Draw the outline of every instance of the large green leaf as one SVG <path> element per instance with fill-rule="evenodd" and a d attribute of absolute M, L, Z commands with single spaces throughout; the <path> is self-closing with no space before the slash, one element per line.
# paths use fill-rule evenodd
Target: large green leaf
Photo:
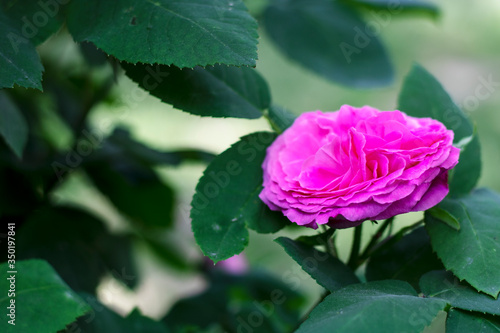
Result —
<path fill-rule="evenodd" d="M 19 230 L 17 238 L 17 254 L 19 258 L 41 258 L 46 260 L 56 269 L 59 274 L 74 290 L 94 293 L 97 286 L 103 276 L 108 273 L 132 287 L 138 280 L 135 265 L 131 258 L 131 244 L 127 238 L 115 236 L 108 233 L 101 221 L 85 212 L 75 208 L 63 207 L 47 207 L 34 213 Z"/>
<path fill-rule="evenodd" d="M 446 333 L 462 333 L 467 332 L 490 333 L 496 333 L 500 332 L 500 318 L 492 316 L 487 316 L 475 313 L 470 313 L 457 310 L 451 309 L 448 315 L 446 323 Z"/>
<path fill-rule="evenodd" d="M 459 142 L 460 140 L 473 135 L 473 127 L 470 121 L 458 106 L 453 102 L 451 98 L 441 85 L 432 75 L 419 65 L 414 65 L 411 71 L 406 78 L 398 99 L 399 109 L 412 116 L 417 117 L 430 117 L 441 122 L 449 129 L 453 130 L 455 135 L 454 142 Z M 461 151 L 459 163 L 454 169 L 454 174 L 450 182 L 450 194 L 453 196 L 458 196 L 469 193 L 475 186 L 480 175 L 481 167 L 479 139 L 475 138 Z"/>
<path fill-rule="evenodd" d="M 446 199 L 439 205 L 456 217 L 460 224 L 460 231 L 453 230 L 430 214 L 425 214 L 425 220 L 426 228 L 430 236 L 432 247 L 442 261 L 447 270 L 451 270 L 459 279 L 464 279 L 475 288 L 496 298 L 500 290 L 500 282 L 498 278 L 500 274 L 500 224 L 498 220 L 500 213 L 500 196 L 489 189 L 479 189 L 462 198 L 454 199 Z"/>
<path fill-rule="evenodd" d="M 61 14 L 68 0 L 58 1 L 24 0 L 20 1 L 0 0 L 0 4 L 6 2 L 4 9 L 6 15 L 10 17 L 18 30 L 22 33 L 22 37 L 30 40 L 35 45 L 41 44 L 44 41 L 61 27 L 64 20 Z"/>
<path fill-rule="evenodd" d="M 23 37 L 20 31 L 15 28 L 15 24 L 6 17 L 0 9 L 0 88 L 11 88 L 16 84 L 23 87 L 42 89 L 41 83 L 43 67 L 34 45 L 30 41 Z"/>
<path fill-rule="evenodd" d="M 371 256 L 366 267 L 366 279 L 371 280 L 396 279 L 409 282 L 412 286 L 417 287 L 419 279 L 423 274 L 432 270 L 441 269 L 442 265 L 436 256 L 432 251 L 429 238 L 424 228 L 420 228 L 404 236 L 397 242 L 388 247 L 382 249 Z"/>
<path fill-rule="evenodd" d="M 220 65 L 205 68 L 199 67 L 192 69 L 182 69 L 172 66 L 163 66 L 157 65 L 153 66 L 140 64 L 135 65 L 122 63 L 122 65 L 128 76 L 146 90 L 166 103 L 171 104 L 176 108 L 196 115 L 217 117 L 258 118 L 262 116 L 262 110 L 268 108 L 270 101 L 270 93 L 266 82 L 254 69 L 246 67 L 231 67 Z"/>
<path fill-rule="evenodd" d="M 174 199 L 174 192 L 168 185 L 161 181 L 155 172 L 150 169 L 123 157 L 123 156 L 112 158 L 108 156 L 108 160 L 97 160 L 85 164 L 85 170 L 98 189 L 109 198 L 116 208 L 131 218 L 133 222 L 141 228 L 162 227 L 170 227 L 173 221 Z"/>
<path fill-rule="evenodd" d="M 370 87 L 388 84 L 393 80 L 393 69 L 383 46 L 377 37 L 352 7 L 340 1 L 310 0 L 280 0 L 272 3 L 266 10 L 264 14 L 264 22 L 267 32 L 280 49 L 289 57 L 307 68 L 328 79 L 347 85 L 358 87 Z"/>
<path fill-rule="evenodd" d="M 212 1 L 190 0 L 118 0 L 114 1 L 86 0 L 74 0 L 69 6 L 67 21 L 70 32 L 77 41 L 90 41 L 103 50 L 121 60 L 131 62 L 154 63 L 184 67 L 204 66 L 218 63 L 230 65 L 245 65 L 254 66 L 257 58 L 257 24 L 247 11 L 242 0 L 224 0 Z"/>
<path fill-rule="evenodd" d="M 21 158 L 25 146 L 28 139 L 28 126 L 24 117 L 20 110 L 17 107 L 10 99 L 6 93 L 0 90 L 0 134 L 4 139 L 7 144 L 18 157 Z"/>
<path fill-rule="evenodd" d="M 297 242 L 285 237 L 281 237 L 274 240 L 284 248 L 288 255 L 290 255 L 302 268 L 306 272 L 317 281 L 317 283 L 332 292 L 348 285 L 352 284 L 361 283 L 353 271 L 337 258 L 333 257 L 326 253 L 318 251 L 312 247 L 300 242 Z"/>
<path fill-rule="evenodd" d="M 1 332 L 25 332 L 52 333 L 63 329 L 78 317 L 83 315 L 91 309 L 80 297 L 67 286 L 48 263 L 42 260 L 17 261 L 14 268 L 10 268 L 7 263 L 0 264 L 2 275 L 0 282 L 0 287 L 3 291 L 0 303 L 3 313 L 0 328 Z M 14 325 L 9 323 L 8 320 L 13 320 Z M 10 311 L 9 307 L 15 309 Z M 14 316 L 10 317 L 11 312 Z"/>
<path fill-rule="evenodd" d="M 396 332 L 419 333 L 428 326 L 441 310 L 445 309 L 447 303 L 443 300 L 418 297 L 414 289 L 406 282 L 395 280 L 386 280 L 348 286 L 335 292 L 328 296 L 317 306 L 313 310 L 307 319 L 295 333 L 328 333 L 333 332 L 337 333 Z"/>
<path fill-rule="evenodd" d="M 500 315 L 500 299 L 496 299 L 496 300 L 489 296 L 478 292 L 469 286 L 463 283 L 459 283 L 458 281 L 451 273 L 443 271 L 434 271 L 428 273 L 421 278 L 420 283 L 421 292 L 427 297 L 433 297 L 442 299 L 448 301 L 452 307 L 459 308 L 465 310 L 494 314 L 495 315 Z"/>
<path fill-rule="evenodd" d="M 261 165 L 264 159 L 267 147 L 275 138 L 277 134 L 266 132 L 258 132 L 243 137 L 230 148 L 218 156 L 214 160 L 207 168 L 198 183 L 192 202 L 191 217 L 194 236 L 203 253 L 215 262 L 229 258 L 243 250 L 248 242 L 248 233 L 247 226 L 259 232 L 274 232 L 285 226 L 288 220 L 268 209 L 258 196 L 262 188 L 262 170 Z"/>
<path fill-rule="evenodd" d="M 396 1 L 388 0 L 347 0 L 349 4 L 373 9 L 377 11 L 370 15 L 367 16 L 376 20 L 379 24 L 388 25 L 392 19 L 403 13 L 416 14 L 422 13 L 428 15 L 432 18 L 437 18 L 439 15 L 439 8 L 434 3 L 420 0 L 400 0 Z"/>

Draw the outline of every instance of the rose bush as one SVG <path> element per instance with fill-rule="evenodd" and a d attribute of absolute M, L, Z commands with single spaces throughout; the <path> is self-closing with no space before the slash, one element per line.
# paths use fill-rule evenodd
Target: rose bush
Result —
<path fill-rule="evenodd" d="M 434 119 L 411 117 L 400 111 L 380 111 L 368 106 L 360 108 L 344 105 L 339 111 L 324 113 L 320 111 L 308 112 L 298 117 L 292 125 L 269 146 L 263 165 L 264 175 L 263 188 L 259 197 L 273 210 L 281 210 L 292 222 L 314 228 L 322 223 L 337 228 L 353 227 L 366 220 L 378 220 L 409 212 L 426 210 L 440 202 L 448 194 L 448 171 L 458 163 L 459 149 L 453 146 L 453 132 Z"/>

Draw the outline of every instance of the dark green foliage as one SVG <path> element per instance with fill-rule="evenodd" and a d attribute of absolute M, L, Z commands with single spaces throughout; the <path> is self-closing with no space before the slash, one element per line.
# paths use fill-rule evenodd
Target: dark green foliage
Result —
<path fill-rule="evenodd" d="M 17 255 L 19 259 L 36 258 L 45 259 L 51 264 L 66 283 L 74 290 L 94 293 L 97 286 L 104 274 L 111 274 L 128 285 L 133 286 L 139 280 L 131 254 L 131 245 L 128 238 L 111 235 L 101 221 L 85 212 L 75 208 L 65 207 L 47 207 L 32 215 L 18 232 L 17 241 Z"/>
<path fill-rule="evenodd" d="M 476 313 L 472 313 L 467 311 L 461 311 L 452 309 L 449 313 L 446 323 L 446 332 L 449 333 L 475 332 L 488 333 L 497 333 L 500 329 L 500 321 L 497 316 L 489 316 Z"/>
<path fill-rule="evenodd" d="M 202 116 L 247 118 L 252 119 L 262 117 L 262 111 L 268 108 L 270 104 L 270 93 L 266 82 L 254 69 L 246 67 L 236 67 L 219 65 L 203 68 L 198 66 L 192 69 L 181 69 L 174 66 L 146 65 L 140 64 L 134 65 L 125 63 L 121 66 L 126 70 L 126 74 L 143 88 L 166 103 L 171 104 L 176 108 L 190 113 Z"/>
<path fill-rule="evenodd" d="M 444 300 L 419 298 L 414 289 L 406 282 L 395 280 L 386 280 L 348 286 L 333 293 L 325 298 L 312 312 L 296 332 L 300 333 L 345 332 L 355 333 L 378 332 L 410 332 L 418 333 L 428 326 L 439 311 L 444 310 L 447 304 Z"/>
<path fill-rule="evenodd" d="M 273 2 L 264 12 L 264 24 L 267 32 L 279 48 L 289 57 L 307 68 L 328 79 L 345 85 L 364 88 L 389 84 L 393 79 L 394 74 L 392 66 L 384 48 L 377 36 L 370 33 L 368 27 L 357 12 L 350 6 L 340 1 L 308 0 L 281 0 Z"/>
<path fill-rule="evenodd" d="M 432 270 L 441 269 L 442 265 L 432 250 L 429 238 L 424 228 L 422 227 L 406 235 L 392 245 L 379 250 L 371 256 L 366 267 L 366 276 L 368 280 L 375 280 L 394 279 L 408 281 L 413 287 L 417 288 L 419 279 L 423 274 Z"/>
<path fill-rule="evenodd" d="M 298 322 L 301 307 L 304 303 L 303 297 L 284 283 L 266 274 L 257 272 L 244 275 L 228 275 L 215 271 L 210 274 L 210 286 L 206 291 L 199 295 L 179 301 L 164 319 L 170 329 L 174 332 L 184 332 L 182 327 L 197 327 L 196 333 L 200 329 L 205 329 L 216 323 L 227 332 L 244 332 L 250 330 L 266 333 L 278 333 L 290 331 Z"/>
<path fill-rule="evenodd" d="M 139 310 L 135 309 L 125 318 L 119 315 L 102 304 L 92 295 L 80 292 L 80 296 L 91 306 L 91 310 L 84 316 L 80 317 L 77 321 L 71 323 L 63 333 L 83 332 L 88 333 L 106 333 L 110 332 L 131 333 L 139 333 L 143 332 L 154 333 L 168 333 L 167 328 L 161 323 L 142 315 Z"/>
<path fill-rule="evenodd" d="M 281 237 L 275 240 L 275 241 L 282 246 L 285 250 L 301 267 L 305 271 L 322 286 L 331 292 L 351 284 L 355 284 L 360 282 L 352 270 L 337 258 L 334 257 L 327 253 L 321 252 L 303 243 L 294 241 L 288 238 Z"/>
<path fill-rule="evenodd" d="M 76 41 L 91 41 L 99 48 L 121 60 L 132 62 L 155 63 L 185 67 L 213 65 L 219 63 L 230 65 L 245 65 L 254 66 L 257 58 L 256 50 L 257 40 L 257 23 L 248 13 L 242 0 L 205 2 L 197 0 L 183 0 L 179 1 L 167 0 L 150 1 L 128 0 L 121 0 L 109 2 L 75 0 L 69 5 L 67 21 L 68 27 Z"/>
<path fill-rule="evenodd" d="M 27 332 L 52 333 L 63 329 L 77 318 L 90 311 L 89 305 L 63 282 L 54 269 L 46 262 L 42 260 L 27 260 L 25 261 L 17 261 L 13 268 L 6 263 L 0 264 L 0 268 L 2 272 L 2 279 L 0 279 L 0 287 L 5 291 L 5 295 L 0 299 L 0 304 L 4 312 L 13 313 L 7 307 L 14 307 L 13 318 L 5 315 L 0 324 L 1 332 Z M 13 324 L 9 324 L 8 320 L 13 320 Z"/>
<path fill-rule="evenodd" d="M 406 78 L 399 96 L 399 104 L 398 109 L 410 115 L 416 117 L 429 117 L 441 121 L 446 127 L 454 132 L 454 142 L 457 143 L 461 140 L 473 135 L 473 128 L 472 124 L 465 114 L 456 105 L 448 94 L 441 85 L 432 75 L 419 65 L 415 65 Z M 475 186 L 480 175 L 481 170 L 480 147 L 478 138 L 474 135 L 473 139 L 466 147 L 462 149 L 458 165 L 453 169 L 450 184 L 450 189 L 451 195 L 456 196 L 464 195 L 470 192 Z"/>
<path fill-rule="evenodd" d="M 23 87 L 42 89 L 41 82 L 43 67 L 33 44 L 23 36 L 21 32 L 16 27 L 16 23 L 3 14 L 0 7 L 0 88 L 11 88 L 15 85 Z"/>
<path fill-rule="evenodd" d="M 428 273 L 421 278 L 420 283 L 421 292 L 427 297 L 433 297 L 442 299 L 448 301 L 452 307 L 464 310 L 500 315 L 500 299 L 495 299 L 483 293 L 479 293 L 465 283 L 460 283 L 450 272 L 440 271 L 434 271 Z"/>
<path fill-rule="evenodd" d="M 476 289 L 496 298 L 500 290 L 500 285 L 497 278 L 500 274 L 500 225 L 497 220 L 500 213 L 500 195 L 488 189 L 477 189 L 467 196 L 457 199 L 446 199 L 439 205 L 456 217 L 460 224 L 460 231 L 453 230 L 430 214 L 425 215 L 426 228 L 430 236 L 432 247 L 447 269 L 452 271 L 454 275 L 461 279 L 464 279 Z"/>
<path fill-rule="evenodd" d="M 85 169 L 92 181 L 102 193 L 106 195 L 117 208 L 131 218 L 131 220 L 141 228 L 162 227 L 168 227 L 172 225 L 173 220 L 174 200 L 174 192 L 168 185 L 163 183 L 153 171 L 130 161 L 114 159 L 115 160 L 109 160 L 90 162 L 86 164 Z"/>
<path fill-rule="evenodd" d="M 264 159 L 267 147 L 275 138 L 276 134 L 265 132 L 257 132 L 244 137 L 230 148 L 215 158 L 205 171 L 198 184 L 192 202 L 191 216 L 194 235 L 204 254 L 215 262 L 226 259 L 241 252 L 248 243 L 248 232 L 247 227 L 262 233 L 275 232 L 284 227 L 289 222 L 282 214 L 270 211 L 258 196 L 262 188 L 262 170 L 261 165 Z"/>
<path fill-rule="evenodd" d="M 0 91 L 0 104 L 2 107 L 0 110 L 0 134 L 8 145 L 19 158 L 22 158 L 22 153 L 28 138 L 28 130 L 26 122 L 23 115 L 14 103 L 9 98 L 5 92 Z"/>

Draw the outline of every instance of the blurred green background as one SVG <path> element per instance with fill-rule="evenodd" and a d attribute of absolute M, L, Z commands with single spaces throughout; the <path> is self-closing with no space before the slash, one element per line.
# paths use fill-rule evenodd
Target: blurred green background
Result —
<path fill-rule="evenodd" d="M 435 20 L 426 16 L 392 15 L 388 25 L 382 27 L 380 35 L 393 61 L 397 78 L 391 86 L 377 89 L 363 90 L 348 89 L 323 79 L 285 58 L 270 42 L 264 31 L 260 31 L 258 70 L 268 82 L 274 103 L 285 107 L 297 114 L 312 110 L 335 111 L 344 103 L 356 106 L 369 105 L 384 110 L 396 109 L 398 94 L 404 77 L 414 62 L 420 63 L 440 81 L 456 102 L 476 123 L 482 146 L 483 169 L 480 183 L 500 192 L 500 178 L 497 173 L 500 162 L 500 113 L 497 109 L 500 105 L 500 2 L 493 0 L 481 0 L 473 3 L 463 0 L 443 0 L 435 3 L 441 8 L 441 16 Z M 198 117 L 176 110 L 139 90 L 135 84 L 123 75 L 118 77 L 113 100 L 97 107 L 90 116 L 93 126 L 104 133 L 109 133 L 117 125 L 128 127 L 134 137 L 152 147 L 164 150 L 175 148 L 198 148 L 217 153 L 222 152 L 243 135 L 259 130 L 270 129 L 265 119 L 247 120 Z M 145 315 L 160 318 L 177 299 L 195 294 L 203 289 L 205 283 L 201 277 L 166 269 L 147 249 L 137 247 L 136 256 L 140 272 L 144 273 L 135 292 L 131 292 L 110 277 L 104 281 L 99 289 L 99 296 L 103 303 L 125 314 L 138 305 Z M 164 235 L 190 258 L 201 257 L 192 235 L 189 220 L 189 204 L 196 184 L 204 169 L 203 165 L 195 163 L 157 169 L 162 177 L 178 191 L 176 231 Z M 291 260 L 277 244 L 271 241 L 278 235 L 259 235 L 252 232 L 249 247 L 244 251 L 252 267 L 271 271 L 279 278 L 290 271 L 302 281 L 301 288 L 312 303 L 320 294 L 322 289 Z M 56 200 L 82 206 L 109 221 L 111 230 L 119 233 L 127 229 L 126 221 L 100 193 L 92 187 L 83 174 L 76 172 L 54 194 Z M 62 32 L 42 45 L 39 51 L 47 58 L 53 58 L 70 72 L 74 61 L 76 45 Z M 337 236 L 341 258 L 345 258 L 350 248 L 352 230 L 342 230 Z M 54 139 L 64 143 L 65 129 L 48 120 Z M 419 219 L 422 214 L 412 213 L 397 219 L 396 224 L 400 227 Z M 252 12 L 258 13 L 259 1 L 246 1 Z M 374 229 L 368 223 L 363 233 L 365 241 Z M 312 229 L 294 233 L 315 233 Z M 365 20 L 374 20 L 368 12 Z M 485 87 L 484 81 L 494 82 Z M 290 234 L 290 230 L 278 233 Z"/>

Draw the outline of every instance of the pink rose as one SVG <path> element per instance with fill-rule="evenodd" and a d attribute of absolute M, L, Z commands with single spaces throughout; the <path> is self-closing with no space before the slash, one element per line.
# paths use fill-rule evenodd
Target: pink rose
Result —
<path fill-rule="evenodd" d="M 454 133 L 438 121 L 428 118 L 413 118 L 400 111 L 380 111 L 368 106 L 356 108 L 344 104 L 339 111 L 324 113 L 320 111 L 308 112 L 298 117 L 293 124 L 268 147 L 263 166 L 264 175 L 263 188 L 259 196 L 272 210 L 281 210 L 292 222 L 313 228 L 320 224 L 327 224 L 336 228 L 353 227 L 366 220 L 381 220 L 403 213 L 426 210 L 440 202 L 448 193 L 448 171 L 458 163 L 459 149 L 452 146 Z"/>

